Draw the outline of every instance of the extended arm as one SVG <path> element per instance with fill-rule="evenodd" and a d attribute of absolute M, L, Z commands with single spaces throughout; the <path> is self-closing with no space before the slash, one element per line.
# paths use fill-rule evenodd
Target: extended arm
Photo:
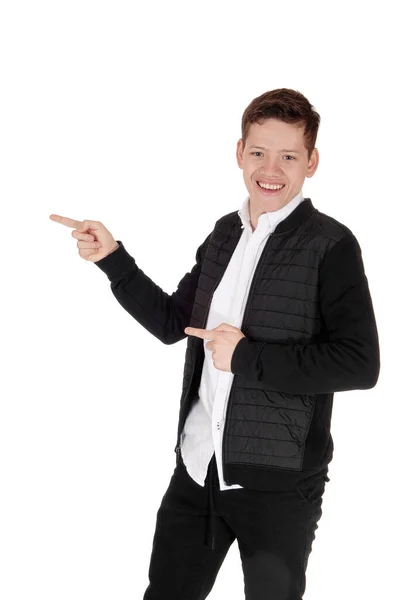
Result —
<path fill-rule="evenodd" d="M 380 368 L 380 358 L 378 334 L 372 302 L 362 260 L 361 249 L 354 235 L 341 239 L 325 256 L 319 272 L 319 297 L 321 312 L 327 332 L 327 341 L 320 343 L 282 343 L 260 342 L 245 337 L 239 341 L 232 356 L 231 367 L 233 373 L 268 384 L 285 393 L 306 394 L 318 394 L 374 387 L 378 379 Z"/>
<path fill-rule="evenodd" d="M 118 301 L 128 313 L 146 329 L 165 344 L 172 344 L 188 336 L 184 333 L 184 328 L 189 325 L 195 294 L 203 257 L 211 234 L 209 234 L 206 239 L 199 247 L 196 253 L 196 261 L 191 271 L 186 274 L 179 283 L 175 292 L 170 295 L 165 292 L 148 277 L 136 264 L 134 259 L 127 251 L 120 240 L 118 240 L 119 248 L 95 263 L 108 277 L 111 283 L 111 290 Z"/>

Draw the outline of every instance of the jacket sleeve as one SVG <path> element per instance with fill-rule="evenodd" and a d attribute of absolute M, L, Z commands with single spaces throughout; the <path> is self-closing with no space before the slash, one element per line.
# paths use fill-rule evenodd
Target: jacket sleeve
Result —
<path fill-rule="evenodd" d="M 186 273 L 179 283 L 175 292 L 169 295 L 150 279 L 136 264 L 135 260 L 127 251 L 121 241 L 117 240 L 120 247 L 94 264 L 106 274 L 111 283 L 111 290 L 117 300 L 126 311 L 147 330 L 165 344 L 172 344 L 188 336 L 183 331 L 189 324 L 203 257 L 211 234 L 210 233 L 196 251 L 195 263 L 190 272 Z"/>
<path fill-rule="evenodd" d="M 319 302 L 326 333 L 321 342 L 294 343 L 290 342 L 276 343 L 256 341 L 246 337 L 241 339 L 234 350 L 231 362 L 231 372 L 267 384 L 285 393 L 298 394 L 319 394 L 373 388 L 377 382 L 380 369 L 380 356 L 378 335 L 372 301 L 364 268 L 360 246 L 354 235 L 339 240 L 326 254 L 319 269 Z"/>

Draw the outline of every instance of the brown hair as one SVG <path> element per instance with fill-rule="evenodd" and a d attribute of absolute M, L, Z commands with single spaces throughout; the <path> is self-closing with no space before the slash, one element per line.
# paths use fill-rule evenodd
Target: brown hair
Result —
<path fill-rule="evenodd" d="M 250 124 L 255 123 L 262 124 L 266 119 L 275 118 L 289 124 L 295 124 L 298 126 L 304 126 L 304 140 L 309 159 L 315 146 L 318 130 L 320 123 L 320 116 L 304 95 L 295 90 L 286 88 L 277 89 L 269 91 L 257 97 L 248 105 L 243 114 L 241 123 L 243 146 L 245 145 L 249 130 Z"/>

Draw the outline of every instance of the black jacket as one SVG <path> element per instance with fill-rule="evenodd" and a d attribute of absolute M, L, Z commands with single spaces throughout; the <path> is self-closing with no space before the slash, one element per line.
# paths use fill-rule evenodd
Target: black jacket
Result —
<path fill-rule="evenodd" d="M 239 341 L 233 354 L 231 366 L 234 377 L 228 401 L 223 440 L 223 469 L 226 483 L 257 489 L 287 489 L 322 471 L 327 479 L 327 466 L 333 456 L 333 443 L 330 428 L 334 392 L 370 388 L 376 385 L 380 369 L 379 342 L 372 302 L 364 269 L 360 247 L 353 233 L 343 224 L 314 208 L 310 198 L 306 198 L 270 234 L 257 265 L 251 285 L 241 328 L 246 337 Z M 183 333 L 186 326 L 205 328 L 212 296 L 222 277 L 242 233 L 240 218 L 236 210 L 219 219 L 213 230 L 197 250 L 195 266 L 182 278 L 174 294 L 168 295 L 140 269 L 119 240 L 120 248 L 95 264 L 110 278 L 112 292 L 123 307 L 151 333 L 167 345 L 188 337 L 186 350 L 176 448 L 179 453 L 179 441 L 188 412 L 197 399 L 204 357 L 203 340 Z"/>

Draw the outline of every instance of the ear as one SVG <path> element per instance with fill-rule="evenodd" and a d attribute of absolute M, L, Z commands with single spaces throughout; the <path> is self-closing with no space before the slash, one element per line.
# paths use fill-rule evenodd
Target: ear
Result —
<path fill-rule="evenodd" d="M 236 153 L 236 157 L 238 166 L 242 169 L 243 167 L 243 140 L 240 138 L 237 143 Z"/>
<path fill-rule="evenodd" d="M 310 158 L 308 164 L 306 176 L 307 177 L 309 178 L 313 176 L 317 169 L 319 164 L 319 153 L 316 147 L 313 150 Z"/>

